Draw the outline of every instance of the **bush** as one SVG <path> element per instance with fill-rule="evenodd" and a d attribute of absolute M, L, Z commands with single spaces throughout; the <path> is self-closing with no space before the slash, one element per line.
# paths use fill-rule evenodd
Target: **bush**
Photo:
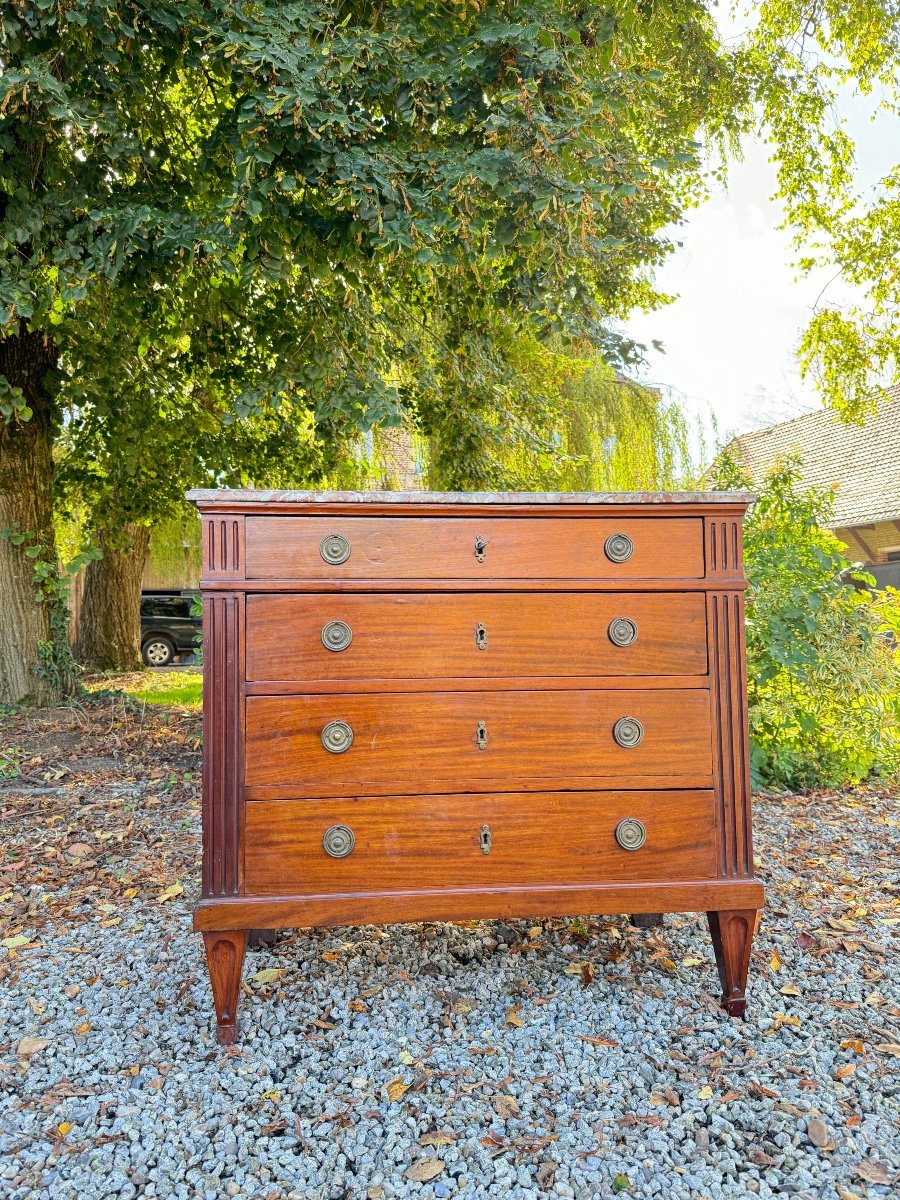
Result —
<path fill-rule="evenodd" d="M 745 532 L 746 569 L 750 585 L 747 596 L 747 640 L 751 769 L 755 785 L 766 784 L 788 787 L 833 787 L 855 783 L 874 772 L 888 777 L 900 775 L 900 592 L 868 590 L 875 581 L 846 559 L 843 544 L 822 526 L 831 511 L 833 493 L 801 488 L 799 460 L 790 458 L 775 465 L 748 514 Z M 718 464 L 716 485 L 720 487 L 748 486 L 748 480 L 733 459 L 725 458 Z"/>

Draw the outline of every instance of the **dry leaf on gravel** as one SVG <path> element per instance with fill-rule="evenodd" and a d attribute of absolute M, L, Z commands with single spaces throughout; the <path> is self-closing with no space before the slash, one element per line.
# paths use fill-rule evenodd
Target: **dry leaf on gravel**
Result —
<path fill-rule="evenodd" d="M 252 981 L 263 984 L 278 982 L 286 973 L 286 968 L 268 968 L 256 972 L 252 977 Z"/>
<path fill-rule="evenodd" d="M 19 1042 L 15 1051 L 19 1057 L 28 1057 L 46 1048 L 50 1043 L 47 1039 L 36 1037 L 24 1037 Z"/>
<path fill-rule="evenodd" d="M 430 1146 L 441 1147 L 453 1144 L 456 1140 L 456 1135 L 453 1131 L 445 1130 L 438 1130 L 421 1135 L 418 1139 L 418 1144 L 422 1146 Z"/>
<path fill-rule="evenodd" d="M 400 1099 L 409 1089 L 411 1084 L 399 1077 L 390 1081 L 386 1086 L 387 1095 L 390 1101 L 394 1102 Z"/>
<path fill-rule="evenodd" d="M 179 882 L 175 882 L 156 897 L 159 902 L 165 902 L 178 896 L 183 893 L 183 887 Z"/>
<path fill-rule="evenodd" d="M 900 1044 L 890 1043 L 881 1043 L 875 1045 L 875 1049 L 879 1052 L 897 1057 L 900 1057 Z"/>
<path fill-rule="evenodd" d="M 413 1163 L 404 1173 L 405 1178 L 418 1182 L 427 1182 L 435 1178 L 443 1172 L 444 1164 L 441 1160 L 433 1158 L 422 1158 Z"/>
<path fill-rule="evenodd" d="M 875 1184 L 887 1184 L 891 1182 L 892 1178 L 889 1168 L 885 1163 L 875 1160 L 865 1160 L 852 1169 L 854 1174 L 866 1181 Z"/>
<path fill-rule="evenodd" d="M 517 1101 L 513 1096 L 506 1094 L 500 1094 L 492 1098 L 492 1106 L 497 1114 L 501 1119 L 506 1120 L 519 1114 L 520 1109 Z"/>

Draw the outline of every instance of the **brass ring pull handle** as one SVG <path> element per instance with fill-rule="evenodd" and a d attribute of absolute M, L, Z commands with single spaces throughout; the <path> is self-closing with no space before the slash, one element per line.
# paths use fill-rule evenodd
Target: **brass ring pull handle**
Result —
<path fill-rule="evenodd" d="M 475 642 L 478 649 L 482 650 L 486 649 L 487 643 L 487 632 L 483 623 L 479 622 L 476 626 L 475 635 Z"/>
<path fill-rule="evenodd" d="M 320 543 L 320 555 L 325 562 L 331 565 L 340 565 L 350 557 L 351 549 L 348 539 L 341 534 L 333 533 L 323 538 Z"/>
<path fill-rule="evenodd" d="M 331 753 L 338 754 L 346 752 L 352 746 L 354 733 L 348 723 L 338 720 L 327 723 L 320 735 L 323 747 Z"/>
<path fill-rule="evenodd" d="M 476 734 L 475 736 L 476 744 L 479 750 L 486 750 L 489 738 L 485 721 L 478 721 L 476 728 Z"/>
<path fill-rule="evenodd" d="M 474 552 L 476 560 L 480 563 L 485 561 L 487 542 L 481 534 L 475 536 Z"/>
<path fill-rule="evenodd" d="M 646 830 L 644 824 L 636 818 L 625 818 L 617 824 L 615 831 L 616 842 L 624 849 L 630 851 L 638 850 L 644 845 L 646 838 Z"/>
<path fill-rule="evenodd" d="M 610 561 L 619 563 L 624 562 L 631 558 L 634 550 L 633 540 L 625 533 L 616 533 L 608 537 L 604 544 L 604 552 Z"/>
<path fill-rule="evenodd" d="M 355 836 L 351 828 L 340 824 L 336 824 L 329 827 L 325 832 L 322 840 L 323 848 L 328 855 L 334 858 L 342 858 L 348 856 L 355 847 Z"/>
<path fill-rule="evenodd" d="M 490 853 L 492 845 L 492 837 L 489 825 L 485 824 L 481 827 L 480 840 L 480 846 L 483 854 L 486 855 Z"/>
<path fill-rule="evenodd" d="M 608 628 L 608 637 L 613 644 L 620 647 L 626 647 L 634 643 L 638 636 L 638 627 L 634 621 L 626 617 L 617 617 L 610 622 Z"/>
<path fill-rule="evenodd" d="M 618 719 L 615 723 L 612 731 L 614 739 L 619 746 L 628 749 L 635 748 L 643 741 L 644 731 L 642 724 L 635 718 L 626 716 Z"/>
<path fill-rule="evenodd" d="M 323 646 L 328 650 L 334 652 L 341 652 L 349 646 L 352 640 L 352 631 L 348 624 L 340 620 L 333 620 L 326 623 L 322 628 L 321 639 Z"/>

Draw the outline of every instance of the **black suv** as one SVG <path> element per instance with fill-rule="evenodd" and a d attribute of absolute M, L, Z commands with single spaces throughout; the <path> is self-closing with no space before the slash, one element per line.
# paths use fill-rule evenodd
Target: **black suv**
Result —
<path fill-rule="evenodd" d="M 191 655 L 197 650 L 196 638 L 202 627 L 201 617 L 191 615 L 194 593 L 189 591 L 167 590 L 157 590 L 142 593 L 140 609 L 141 627 L 141 652 L 144 663 L 151 667 L 163 667 L 171 664 L 178 655 Z"/>

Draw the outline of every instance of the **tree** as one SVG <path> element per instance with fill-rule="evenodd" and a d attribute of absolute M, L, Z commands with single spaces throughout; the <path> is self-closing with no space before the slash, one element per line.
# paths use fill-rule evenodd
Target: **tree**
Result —
<path fill-rule="evenodd" d="M 264 397 L 236 371 L 228 395 L 238 418 L 264 406 L 293 403 L 328 431 L 388 420 L 402 407 L 427 406 L 429 423 L 466 425 L 466 410 L 482 408 L 457 362 L 471 329 L 525 329 L 586 338 L 623 358 L 634 351 L 609 335 L 608 317 L 655 299 L 646 274 L 669 246 L 658 233 L 702 187 L 694 133 L 727 125 L 730 66 L 701 3 L 628 4 L 614 17 L 604 7 L 564 2 L 336 4 L 173 0 L 140 7 L 126 0 L 12 0 L 0 18 L 0 291 L 6 323 L 0 353 L 2 431 L 0 605 L 0 701 L 59 695 L 63 654 L 51 587 L 33 604 L 32 564 L 51 577 L 57 571 L 51 517 L 51 443 L 61 424 L 63 373 L 86 305 L 104 289 L 144 292 L 225 281 L 241 295 L 240 311 L 270 284 L 287 286 L 307 340 L 266 377 Z M 494 378 L 508 375 L 500 335 L 485 358 L 488 402 Z M 403 384 L 389 382 L 401 363 Z M 453 352 L 436 359 L 436 343 Z"/>

